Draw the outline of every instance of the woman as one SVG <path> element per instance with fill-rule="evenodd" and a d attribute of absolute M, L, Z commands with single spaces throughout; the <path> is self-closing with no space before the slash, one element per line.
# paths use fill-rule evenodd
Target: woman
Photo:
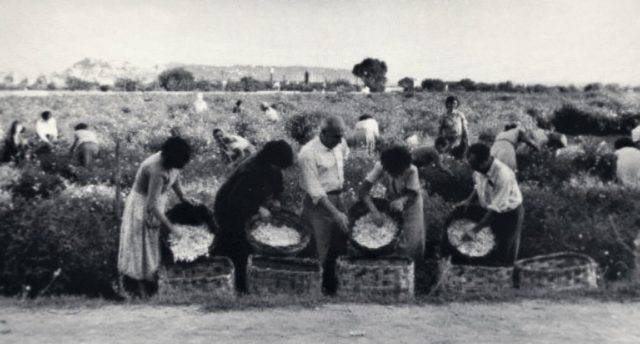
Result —
<path fill-rule="evenodd" d="M 126 201 L 120 233 L 120 237 L 118 261 L 118 270 L 123 276 L 124 287 L 135 295 L 145 297 L 157 291 L 157 274 L 160 264 L 160 247 L 159 232 L 162 225 L 169 229 L 174 235 L 178 235 L 172 224 L 165 216 L 165 208 L 169 189 L 172 188 L 181 201 L 186 202 L 179 180 L 180 171 L 191 159 L 191 148 L 185 140 L 179 137 L 171 137 L 165 141 L 160 152 L 154 154 L 143 161 L 137 172 L 133 187 Z"/>
<path fill-rule="evenodd" d="M 41 113 L 41 118 L 36 121 L 36 132 L 41 141 L 47 145 L 52 145 L 56 141 L 58 136 L 57 121 L 52 115 L 50 111 L 45 111 Z"/>
<path fill-rule="evenodd" d="M 354 128 L 355 135 L 359 142 L 364 141 L 366 148 L 368 154 L 374 154 L 376 147 L 376 141 L 380 135 L 379 131 L 379 127 L 378 122 L 370 115 L 367 114 L 360 116 Z"/>
<path fill-rule="evenodd" d="M 94 132 L 88 129 L 88 125 L 84 123 L 80 123 L 74 127 L 74 134 L 75 138 L 69 153 L 72 156 L 75 149 L 78 148 L 78 161 L 81 166 L 89 167 L 97 156 L 99 151 L 97 136 Z"/>
<path fill-rule="evenodd" d="M 213 130 L 214 138 L 220 147 L 220 152 L 226 164 L 228 164 L 233 168 L 245 159 L 255 152 L 255 147 L 246 139 L 238 135 L 227 134 L 220 127 Z"/>
<path fill-rule="evenodd" d="M 377 225 L 381 225 L 383 220 L 382 215 L 373 203 L 370 194 L 374 184 L 379 182 L 386 187 L 386 198 L 391 201 L 390 205 L 391 209 L 402 212 L 403 220 L 403 226 L 398 249 L 399 253 L 413 258 L 418 266 L 424 259 L 425 235 L 423 202 L 417 167 L 412 164 L 412 157 L 408 147 L 400 145 L 395 145 L 384 150 L 381 154 L 380 162 L 376 163 L 372 171 L 368 174 L 359 191 L 359 195 L 371 212 Z"/>
<path fill-rule="evenodd" d="M 282 170 L 290 167 L 293 163 L 293 151 L 289 144 L 282 140 L 269 142 L 253 157 L 241 164 L 221 187 L 216 195 L 215 206 L 215 216 L 219 226 L 215 255 L 229 256 L 234 263 L 236 276 L 236 288 L 240 291 L 246 291 L 245 271 L 250 248 L 244 232 L 246 223 L 257 214 L 263 217 L 271 216 L 267 206 L 278 207 L 280 202 L 275 201 L 283 191 L 283 179 Z"/>
<path fill-rule="evenodd" d="M 464 159 L 467 148 L 469 144 L 468 125 L 465 115 L 457 109 L 459 105 L 459 101 L 457 97 L 449 96 L 445 101 L 446 112 L 440 120 L 439 131 L 439 136 L 445 138 L 448 143 L 447 151 L 457 159 Z"/>
<path fill-rule="evenodd" d="M 23 136 L 26 130 L 20 122 L 16 120 L 12 123 L 8 132 L 6 136 L 4 144 L 4 148 L 2 156 L 2 163 L 13 162 L 17 163 L 26 157 L 27 139 Z"/>
<path fill-rule="evenodd" d="M 508 166 L 512 171 L 517 172 L 516 150 L 519 143 L 525 143 L 537 151 L 539 149 L 535 142 L 532 141 L 527 134 L 528 133 L 516 124 L 510 124 L 505 126 L 505 130 L 497 135 L 490 151 L 491 155 L 492 156 Z"/>

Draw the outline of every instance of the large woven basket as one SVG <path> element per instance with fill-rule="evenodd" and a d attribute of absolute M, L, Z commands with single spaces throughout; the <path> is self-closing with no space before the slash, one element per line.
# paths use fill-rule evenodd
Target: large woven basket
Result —
<path fill-rule="evenodd" d="M 201 259 L 193 263 L 188 263 L 176 264 L 162 267 L 159 272 L 159 295 L 163 296 L 182 295 L 195 293 L 200 294 L 224 296 L 235 296 L 234 281 L 234 266 L 231 260 L 226 257 L 212 257 L 214 258 Z"/>
<path fill-rule="evenodd" d="M 347 296 L 380 298 L 403 299 L 409 298 L 414 296 L 415 281 L 414 270 L 414 263 L 412 259 L 407 257 L 382 257 L 373 259 L 369 258 L 344 257 L 338 257 L 336 264 L 336 271 L 338 282 L 338 294 Z"/>
<path fill-rule="evenodd" d="M 376 248 L 371 248 L 361 244 L 351 235 L 352 231 L 350 231 L 349 240 L 355 249 L 364 257 L 374 257 L 393 253 L 396 247 L 402 231 L 402 216 L 400 213 L 391 211 L 390 204 L 387 200 L 379 198 L 372 198 L 373 203 L 379 211 L 394 219 L 398 227 L 398 230 L 391 241 L 386 245 Z M 348 210 L 349 224 L 350 229 L 353 229 L 357 220 L 369 213 L 369 209 L 363 201 L 359 201 Z"/>
<path fill-rule="evenodd" d="M 440 287 L 444 292 L 455 294 L 462 294 L 492 292 L 513 288 L 513 267 L 503 267 L 464 265 L 457 265 L 446 263 L 442 268 Z"/>
<path fill-rule="evenodd" d="M 286 257 L 268 257 L 256 255 L 251 255 L 248 260 L 247 269 L 247 283 L 249 292 L 255 294 L 261 295 L 282 294 L 296 294 L 317 295 L 321 295 L 322 275 L 322 270 L 319 261 L 314 259 Z"/>
<path fill-rule="evenodd" d="M 539 289 L 562 290 L 597 288 L 597 263 L 590 257 L 583 254 L 568 252 L 558 253 L 538 256 L 517 261 L 515 265 L 516 280 L 519 287 L 523 289 Z"/>
<path fill-rule="evenodd" d="M 265 223 L 265 220 L 255 218 L 249 221 L 245 228 L 246 236 L 249 243 L 257 254 L 268 256 L 294 256 L 307 247 L 311 239 L 311 233 L 306 222 L 293 212 L 283 209 L 273 213 L 267 221 L 276 226 L 286 226 L 294 229 L 300 233 L 301 239 L 297 244 L 287 246 L 277 247 L 271 246 L 256 240 L 251 233 L 254 230 L 259 226 Z"/>

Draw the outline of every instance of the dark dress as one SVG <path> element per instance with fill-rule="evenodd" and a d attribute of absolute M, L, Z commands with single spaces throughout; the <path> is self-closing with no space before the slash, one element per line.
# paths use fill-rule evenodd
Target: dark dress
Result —
<path fill-rule="evenodd" d="M 257 214 L 259 207 L 265 203 L 270 197 L 277 197 L 283 192 L 283 177 L 280 169 L 270 164 L 261 164 L 254 161 L 248 161 L 236 169 L 230 177 L 222 186 L 217 193 L 215 203 L 215 216 L 219 226 L 217 241 L 213 254 L 229 257 L 234 263 L 236 275 L 236 288 L 241 291 L 246 291 L 246 283 L 245 278 L 247 259 L 251 249 L 245 234 L 245 223 Z"/>

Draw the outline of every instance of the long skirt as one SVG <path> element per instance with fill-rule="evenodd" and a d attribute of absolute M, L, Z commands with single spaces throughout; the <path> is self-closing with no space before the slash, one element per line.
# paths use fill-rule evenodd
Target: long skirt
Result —
<path fill-rule="evenodd" d="M 414 203 L 408 208 L 403 211 L 403 226 L 397 250 L 399 254 L 413 258 L 416 264 L 424 260 L 425 246 L 425 228 L 423 202 L 423 195 L 419 194 L 416 198 Z"/>
<path fill-rule="evenodd" d="M 120 273 L 130 278 L 137 280 L 155 281 L 161 261 L 160 246 L 160 222 L 154 216 L 146 211 L 146 196 L 132 190 L 128 196 L 125 204 L 120 231 L 119 249 L 118 258 L 118 269 Z M 166 203 L 166 195 L 162 195 L 159 200 L 162 209 L 163 211 Z"/>
<path fill-rule="evenodd" d="M 509 167 L 515 172 L 517 171 L 517 167 L 516 154 L 514 146 L 511 142 L 503 140 L 497 140 L 492 146 L 490 152 L 492 156 L 505 164 Z"/>

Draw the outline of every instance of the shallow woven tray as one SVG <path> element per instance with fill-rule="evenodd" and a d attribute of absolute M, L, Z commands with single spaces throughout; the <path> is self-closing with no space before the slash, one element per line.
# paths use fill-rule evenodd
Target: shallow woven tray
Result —
<path fill-rule="evenodd" d="M 568 252 L 561 252 L 547 255 L 543 255 L 525 259 L 519 260 L 515 263 L 516 280 L 518 287 L 525 289 L 540 289 L 563 290 L 597 288 L 597 263 L 590 257 L 583 254 Z"/>
<path fill-rule="evenodd" d="M 350 242 L 359 253 L 365 257 L 373 257 L 390 254 L 395 250 L 398 241 L 402 232 L 402 214 L 390 211 L 390 204 L 387 200 L 379 198 L 372 198 L 373 203 L 379 211 L 392 218 L 396 222 L 398 229 L 393 238 L 388 244 L 377 248 L 371 248 L 361 244 L 353 238 L 352 234 L 351 234 L 357 220 L 369 213 L 369 209 L 363 201 L 359 201 L 350 208 L 348 212 L 350 232 L 348 237 Z"/>
<path fill-rule="evenodd" d="M 305 221 L 299 216 L 293 212 L 284 209 L 273 213 L 267 222 L 277 226 L 286 226 L 296 230 L 300 233 L 301 239 L 299 243 L 293 245 L 278 247 L 270 246 L 262 242 L 255 240 L 251 232 L 266 221 L 258 218 L 253 219 L 247 223 L 245 230 L 246 236 L 249 243 L 257 254 L 269 256 L 292 256 L 297 254 L 308 246 L 311 239 L 311 233 Z"/>

